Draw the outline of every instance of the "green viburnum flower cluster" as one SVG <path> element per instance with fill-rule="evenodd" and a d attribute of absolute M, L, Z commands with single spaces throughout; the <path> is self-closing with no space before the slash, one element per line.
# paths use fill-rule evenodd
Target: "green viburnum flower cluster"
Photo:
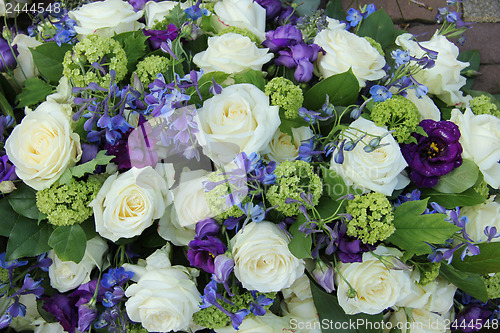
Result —
<path fill-rule="evenodd" d="M 91 66 L 94 62 L 100 63 L 104 58 L 107 63 L 100 66 L 108 65 L 109 70 L 116 70 L 116 76 L 115 82 L 122 80 L 127 73 L 127 60 L 126 53 L 118 42 L 110 38 L 107 38 L 96 35 L 90 35 L 74 46 L 72 51 L 66 52 L 63 62 L 63 75 L 73 80 L 74 87 L 85 87 L 93 81 L 103 87 L 109 87 L 111 80 L 110 74 L 101 75 L 98 70 Z"/>
<path fill-rule="evenodd" d="M 382 102 L 376 103 L 371 113 L 371 120 L 378 126 L 387 126 L 388 130 L 393 131 L 396 131 L 392 134 L 398 143 L 402 143 L 409 139 L 411 134 L 415 131 L 417 126 L 420 122 L 420 113 L 414 103 L 402 96 L 398 95 L 394 95 L 394 96 Z"/>
<path fill-rule="evenodd" d="M 422 269 L 420 271 L 420 277 L 419 284 L 423 286 L 433 281 L 438 277 L 440 268 L 441 266 L 441 262 L 436 262 L 438 263 L 428 263 L 420 265 Z"/>
<path fill-rule="evenodd" d="M 255 34 L 246 29 L 232 26 L 231 26 L 227 28 L 226 28 L 218 33 L 219 36 L 221 36 L 228 33 L 234 33 L 242 35 L 247 37 L 258 46 L 261 44 L 259 40 Z"/>
<path fill-rule="evenodd" d="M 356 195 L 354 199 L 347 202 L 346 213 L 350 214 L 353 218 L 347 222 L 347 235 L 359 238 L 364 244 L 372 244 L 386 239 L 396 230 L 392 222 L 394 218 L 392 207 L 389 201 L 383 193 L 373 192 L 362 195 Z"/>
<path fill-rule="evenodd" d="M 231 318 L 225 314 L 214 306 L 210 306 L 197 312 L 193 316 L 193 320 L 195 324 L 212 329 L 222 328 L 231 324 Z M 243 309 L 249 309 L 251 302 L 255 301 L 250 291 L 246 291 L 245 293 L 233 296 L 229 299 L 234 305 L 228 303 L 218 299 L 217 301 L 223 308 L 232 313 L 236 312 Z M 277 296 L 275 292 L 269 293 L 263 293 L 257 292 L 256 296 L 264 295 L 268 298 L 273 299 Z M 264 310 L 268 310 L 271 305 L 264 306 Z M 255 316 L 251 312 L 247 317 Z"/>
<path fill-rule="evenodd" d="M 495 275 L 491 276 L 488 275 L 482 276 L 482 278 L 484 282 L 487 289 L 488 297 L 491 299 L 495 299 L 500 297 L 500 273 L 495 273 Z"/>
<path fill-rule="evenodd" d="M 385 56 L 384 52 L 380 43 L 379 43 L 373 39 L 369 37 L 365 36 L 364 38 L 369 42 L 371 46 L 375 48 L 382 56 Z"/>
<path fill-rule="evenodd" d="M 500 118 L 500 111 L 495 104 L 491 102 L 491 100 L 488 96 L 484 95 L 480 95 L 480 96 L 475 97 L 469 102 L 470 104 L 471 109 L 475 115 L 488 114 Z"/>
<path fill-rule="evenodd" d="M 284 110 L 284 114 L 287 119 L 293 119 L 299 117 L 299 108 L 301 107 L 304 100 L 303 94 L 301 88 L 293 84 L 293 82 L 283 77 L 275 77 L 265 85 L 265 94 L 271 97 L 271 105 L 279 106 L 280 108 Z"/>
<path fill-rule="evenodd" d="M 170 63 L 170 60 L 164 57 L 159 56 L 155 55 L 152 55 L 145 58 L 137 64 L 136 72 L 143 85 L 147 86 L 156 79 L 157 75 L 166 71 Z"/>
<path fill-rule="evenodd" d="M 277 166 L 274 173 L 277 177 L 275 185 L 272 185 L 267 192 L 267 198 L 272 206 L 277 206 L 276 210 L 287 216 L 298 215 L 300 203 L 293 203 L 287 204 L 285 200 L 290 199 L 303 201 L 300 196 L 301 193 L 312 194 L 314 207 L 318 203 L 322 193 L 322 183 L 321 179 L 314 171 L 311 165 L 304 161 L 298 160 L 294 161 L 286 161 Z M 311 205 L 304 202 L 305 207 L 311 209 Z"/>
<path fill-rule="evenodd" d="M 92 208 L 87 205 L 95 198 L 102 184 L 96 177 L 89 177 L 88 180 L 76 180 L 72 178 L 69 184 L 60 185 L 56 183 L 49 188 L 36 192 L 36 204 L 41 213 L 46 214 L 49 222 L 54 225 L 59 226 L 71 225 L 82 222 L 91 216 L 93 212 Z"/>
<path fill-rule="evenodd" d="M 218 217 L 222 219 L 226 219 L 231 216 L 232 217 L 241 217 L 245 213 L 236 205 L 229 207 L 226 203 L 226 198 L 232 191 L 231 185 L 228 181 L 215 186 L 211 191 L 205 192 L 205 198 L 207 202 L 208 206 L 213 213 Z M 208 178 L 208 182 L 219 182 L 225 179 L 229 179 L 218 171 L 217 171 L 210 174 Z M 245 198 L 242 203 L 245 203 L 249 201 L 249 199 Z"/>
<path fill-rule="evenodd" d="M 479 194 L 486 199 L 489 197 L 489 190 L 488 185 L 484 179 L 478 185 L 473 187 L 474 191 Z"/>

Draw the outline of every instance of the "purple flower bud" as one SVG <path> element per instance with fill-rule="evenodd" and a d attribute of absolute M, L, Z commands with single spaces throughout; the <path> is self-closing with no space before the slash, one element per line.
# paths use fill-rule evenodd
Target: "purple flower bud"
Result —
<path fill-rule="evenodd" d="M 234 259 L 230 258 L 225 254 L 220 254 L 215 258 L 214 263 L 214 273 L 215 277 L 214 280 L 218 283 L 223 284 L 226 290 L 231 296 L 232 294 L 229 289 L 228 282 L 230 276 L 234 268 Z"/>
<path fill-rule="evenodd" d="M 13 48 L 15 55 L 12 52 L 9 46 L 9 45 L 8 41 L 3 38 L 0 37 L 0 72 L 5 72 L 8 68 L 11 69 L 15 68 L 17 65 L 16 59 L 15 58 L 18 54 L 17 50 L 17 46 L 16 44 Z"/>
<path fill-rule="evenodd" d="M 219 234 L 220 228 L 219 224 L 213 219 L 212 218 L 208 218 L 197 222 L 197 223 L 195 227 L 196 238 L 201 239 L 205 238 L 208 236 L 215 236 Z"/>
<path fill-rule="evenodd" d="M 335 290 L 335 273 L 333 267 L 325 263 L 321 260 L 316 261 L 316 266 L 312 273 L 318 284 L 319 284 L 324 288 L 326 292 L 331 293 Z"/>

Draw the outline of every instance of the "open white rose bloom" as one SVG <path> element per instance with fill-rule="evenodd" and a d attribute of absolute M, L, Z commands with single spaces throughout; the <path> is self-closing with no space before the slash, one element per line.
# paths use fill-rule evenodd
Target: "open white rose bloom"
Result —
<path fill-rule="evenodd" d="M 478 52 L 455 44 L 471 26 L 455 8 L 468 10 L 460 1 L 447 1 L 450 7 L 435 9 L 442 26 L 416 36 L 393 23 L 389 12 L 365 2 L 344 12 L 339 1 L 223 0 L 216 1 L 138 0 L 66 1 L 46 3 L 0 0 L 0 15 L 5 17 L 0 49 L 0 329 L 40 333 L 115 333 L 174 332 L 310 333 L 335 332 L 412 333 L 498 331 L 500 321 L 500 90 L 479 91 L 475 73 L 484 71 Z"/>

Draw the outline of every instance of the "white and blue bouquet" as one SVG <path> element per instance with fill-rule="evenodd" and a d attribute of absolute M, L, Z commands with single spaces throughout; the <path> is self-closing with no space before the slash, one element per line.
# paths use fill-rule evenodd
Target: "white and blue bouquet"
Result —
<path fill-rule="evenodd" d="M 5 23 L 0 41 L 0 191 L 0 327 L 6 331 L 63 332 L 427 332 L 497 330 L 500 317 L 500 133 L 500 103 L 496 96 L 471 89 L 480 64 L 478 51 L 461 52 L 451 39 L 463 43 L 463 32 L 470 28 L 452 8 L 439 8 L 440 30 L 417 37 L 396 28 L 384 10 L 368 5 L 344 11 L 337 0 L 318 10 L 318 1 L 289 2 L 276 0 L 169 1 L 115 0 L 36 4 L 0 1 L 0 10 Z M 30 19 L 24 28 L 19 15 Z"/>

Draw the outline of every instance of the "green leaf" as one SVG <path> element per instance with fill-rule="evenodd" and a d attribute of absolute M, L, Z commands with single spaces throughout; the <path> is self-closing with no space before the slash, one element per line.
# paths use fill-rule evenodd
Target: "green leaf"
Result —
<path fill-rule="evenodd" d="M 7 199 L 8 198 L 4 198 L 0 200 L 0 235 L 5 237 L 9 236 L 13 227 L 18 219 L 23 217 L 15 212 L 12 208 Z"/>
<path fill-rule="evenodd" d="M 59 185 L 69 185 L 71 181 L 72 177 L 72 175 L 70 169 L 66 169 L 63 174 L 62 174 L 58 180 Z"/>
<path fill-rule="evenodd" d="M 347 72 L 331 76 L 323 80 L 315 85 L 304 94 L 304 106 L 310 110 L 319 110 L 326 101 L 326 95 L 328 95 L 330 103 L 336 106 L 347 106 L 354 103 L 358 97 L 359 89 L 359 84 L 351 69 L 350 68 Z"/>
<path fill-rule="evenodd" d="M 337 297 L 333 294 L 329 294 L 324 291 L 322 287 L 318 286 L 316 282 L 311 279 L 310 285 L 314 303 L 318 313 L 320 323 L 327 322 L 332 324 L 330 325 L 325 325 L 329 328 L 322 328 L 322 333 L 365 333 L 376 333 L 381 332 L 381 325 L 370 325 L 369 322 L 376 323 L 376 322 L 380 323 L 382 320 L 382 314 L 374 315 L 361 314 L 353 315 L 347 315 L 339 305 Z M 351 322 L 355 324 L 358 320 L 363 321 L 364 325 L 349 325 Z M 335 323 L 339 323 L 342 327 L 334 327 Z M 375 327 L 380 327 L 380 329 L 375 329 Z"/>
<path fill-rule="evenodd" d="M 60 226 L 53 231 L 49 238 L 48 243 L 54 250 L 58 257 L 63 261 L 71 261 L 78 263 L 81 261 L 85 253 L 87 238 L 85 232 L 79 224 L 68 226 Z"/>
<path fill-rule="evenodd" d="M 110 163 L 110 161 L 116 156 L 110 155 L 112 156 L 105 155 L 106 151 L 104 150 L 100 150 L 94 159 L 90 161 L 80 165 L 75 166 L 70 169 L 72 176 L 79 178 L 88 173 L 93 173 L 95 169 L 98 165 L 106 165 Z"/>
<path fill-rule="evenodd" d="M 211 79 L 214 79 L 216 83 L 220 84 L 220 85 L 224 86 L 222 83 L 231 75 L 223 72 L 211 72 L 203 75 L 198 82 L 199 90 L 202 97 L 203 101 L 207 99 L 213 97 L 209 91 L 209 90 L 213 83 Z M 187 92 L 191 97 L 190 103 L 191 102 L 194 104 L 198 104 L 202 103 L 195 88 L 193 86 L 187 90 Z"/>
<path fill-rule="evenodd" d="M 448 209 L 452 209 L 458 206 L 471 206 L 479 204 L 485 201 L 485 198 L 481 194 L 477 193 L 473 187 L 461 193 L 456 193 L 452 194 L 444 193 L 431 189 L 423 189 L 421 192 L 421 198 L 428 198 L 430 202 L 435 202 L 444 207 Z"/>
<path fill-rule="evenodd" d="M 95 229 L 95 221 L 93 216 L 92 216 L 80 224 L 86 235 L 87 240 L 89 240 L 97 236 L 97 233 Z"/>
<path fill-rule="evenodd" d="M 22 108 L 26 106 L 30 106 L 45 101 L 46 97 L 54 91 L 53 86 L 38 78 L 31 78 L 25 81 L 25 86 L 22 91 L 17 97 L 16 100 L 18 101 L 17 108 Z"/>
<path fill-rule="evenodd" d="M 244 83 L 249 83 L 254 85 L 261 90 L 264 91 L 266 83 L 264 76 L 262 71 L 249 70 L 242 73 L 234 74 L 234 76 L 235 84 Z"/>
<path fill-rule="evenodd" d="M 440 275 L 447 280 L 452 283 L 460 289 L 466 292 L 476 298 L 484 302 L 488 302 L 488 295 L 486 287 L 484 283 L 479 274 L 467 273 L 456 269 L 451 266 L 446 265 L 442 264 L 440 268 Z"/>
<path fill-rule="evenodd" d="M 9 236 L 6 253 L 7 260 L 13 260 L 18 258 L 35 256 L 48 251 L 52 248 L 48 245 L 48 240 L 53 229 L 51 225 L 44 223 L 38 225 L 37 221 L 20 216 L 16 219 Z"/>
<path fill-rule="evenodd" d="M 394 25 L 390 16 L 382 9 L 380 9 L 375 12 L 362 21 L 357 34 L 362 37 L 366 36 L 371 38 L 380 43 L 383 49 L 389 46 L 394 42 L 395 36 L 395 30 Z"/>
<path fill-rule="evenodd" d="M 330 170 L 323 166 L 321 166 L 321 172 L 323 177 L 324 191 L 326 193 L 334 200 L 335 200 L 349 193 L 349 190 L 344 181 L 342 177 L 337 174 L 334 170 Z"/>
<path fill-rule="evenodd" d="M 311 253 L 312 238 L 303 233 L 299 231 L 299 227 L 307 220 L 301 213 L 297 219 L 291 226 L 289 230 L 290 233 L 293 237 L 288 246 L 292 254 L 299 259 L 312 258 Z"/>
<path fill-rule="evenodd" d="M 493 242 L 491 243 L 483 243 L 478 245 L 480 250 L 480 254 L 473 256 L 466 256 L 463 261 L 459 259 L 461 258 L 454 259 L 452 263 L 453 267 L 462 271 L 470 272 L 474 273 L 483 274 L 495 273 L 500 272 L 500 242 Z"/>
<path fill-rule="evenodd" d="M 326 6 L 325 13 L 328 17 L 341 21 L 345 20 L 346 16 L 346 12 L 343 8 L 342 3 L 340 0 L 330 0 Z"/>
<path fill-rule="evenodd" d="M 56 42 L 47 42 L 33 49 L 30 49 L 33 59 L 34 63 L 41 74 L 46 80 L 52 83 L 56 84 L 62 76 L 63 67 L 62 63 L 66 52 L 71 50 L 72 46 L 68 44 L 62 44 L 59 47 Z"/>
<path fill-rule="evenodd" d="M 309 126 L 309 125 L 304 119 L 299 117 L 291 119 L 286 118 L 284 109 L 280 108 L 279 113 L 281 121 L 279 128 L 279 130 L 283 133 L 288 134 L 291 138 L 292 143 L 296 143 L 294 141 L 294 137 L 292 129 L 297 128 L 299 128 L 305 126 Z"/>
<path fill-rule="evenodd" d="M 126 54 L 128 62 L 127 63 L 127 68 L 128 72 L 132 72 L 135 69 L 139 59 L 146 55 L 146 41 L 148 37 L 143 34 L 142 31 L 133 31 L 119 34 L 112 37 L 114 40 L 118 41 L 124 50 Z"/>
<path fill-rule="evenodd" d="M 475 80 L 475 76 L 467 77 L 467 73 L 471 71 L 475 72 L 479 71 L 480 61 L 480 55 L 478 50 L 466 50 L 468 51 L 461 52 L 457 58 L 457 60 L 464 62 L 469 62 L 469 66 L 462 70 L 461 73 L 463 75 L 467 78 L 466 84 L 461 89 L 471 89 Z"/>
<path fill-rule="evenodd" d="M 12 107 L 6 98 L 3 93 L 0 92 L 0 110 L 3 114 L 7 116 L 8 115 L 15 119 L 14 113 Z M 0 76 L 4 76 L 2 75 L 0 75 Z"/>
<path fill-rule="evenodd" d="M 321 1 L 319 0 L 293 0 L 292 3 L 297 5 L 296 11 L 298 16 L 302 16 L 311 15 L 317 10 L 319 6 Z"/>
<path fill-rule="evenodd" d="M 39 211 L 36 205 L 36 192 L 32 188 L 28 186 L 23 183 L 19 183 L 16 190 L 11 193 L 7 198 L 14 211 L 22 216 L 32 219 L 38 220 L 39 215 Z"/>
<path fill-rule="evenodd" d="M 430 246 L 425 243 L 438 244 L 444 243 L 448 239 L 456 232 L 460 230 L 460 228 L 444 220 L 446 216 L 445 214 L 432 214 L 420 215 L 426 210 L 428 199 L 424 200 L 410 201 L 404 203 L 395 209 L 393 222 L 396 229 L 394 233 L 387 240 L 404 250 L 411 251 L 418 255 L 426 254 L 431 252 Z"/>
<path fill-rule="evenodd" d="M 0 76 L 0 85 L 2 93 L 5 97 L 10 105 L 14 105 L 15 101 L 16 93 L 14 89 L 5 76 L 1 75 Z"/>
<path fill-rule="evenodd" d="M 463 160 L 462 165 L 449 173 L 439 178 L 439 181 L 437 185 L 432 188 L 442 193 L 459 193 L 463 192 L 474 185 L 478 179 L 479 173 L 479 168 L 473 161 L 469 160 Z"/>

